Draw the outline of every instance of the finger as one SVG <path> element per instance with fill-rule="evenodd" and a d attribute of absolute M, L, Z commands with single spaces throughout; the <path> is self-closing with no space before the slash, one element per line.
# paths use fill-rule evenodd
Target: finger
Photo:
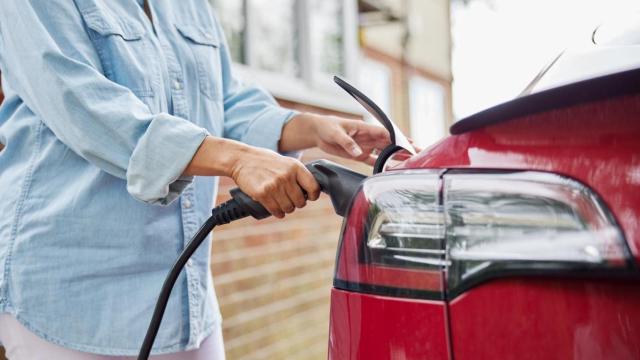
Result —
<path fill-rule="evenodd" d="M 300 164 L 297 174 L 297 181 L 300 186 L 307 194 L 307 198 L 312 201 L 317 200 L 320 194 L 320 186 L 316 180 L 306 167 Z"/>
<path fill-rule="evenodd" d="M 363 147 L 363 154 L 362 154 L 354 159 L 362 162 L 366 162 L 369 157 L 372 153 L 374 149 L 371 147 Z"/>
<path fill-rule="evenodd" d="M 295 207 L 299 208 L 303 208 L 306 204 L 306 199 L 302 189 L 298 184 L 297 178 L 292 181 L 287 183 L 287 195 L 292 203 L 293 203 Z"/>
<path fill-rule="evenodd" d="M 346 132 L 338 131 L 336 135 L 336 143 L 340 145 L 348 154 L 355 158 L 362 155 L 364 153 L 360 147 L 351 136 L 349 136 Z M 355 131 L 354 134 L 355 136 Z"/>
<path fill-rule="evenodd" d="M 283 212 L 288 214 L 293 212 L 295 210 L 295 206 L 294 205 L 285 191 L 283 189 L 273 196 L 278 204 L 280 210 Z"/>
<path fill-rule="evenodd" d="M 274 216 L 278 218 L 282 218 L 284 217 L 284 213 L 279 206 L 277 202 L 273 197 L 269 195 L 265 195 L 259 202 Z"/>
<path fill-rule="evenodd" d="M 377 141 L 390 142 L 390 136 L 388 131 L 384 127 L 363 123 L 358 123 L 358 134 L 362 134 L 362 135 L 366 134 L 371 140 Z"/>
<path fill-rule="evenodd" d="M 378 157 L 377 155 L 369 154 L 367 158 L 363 160 L 362 161 L 367 164 L 372 166 L 375 165 L 376 161 L 377 161 Z"/>

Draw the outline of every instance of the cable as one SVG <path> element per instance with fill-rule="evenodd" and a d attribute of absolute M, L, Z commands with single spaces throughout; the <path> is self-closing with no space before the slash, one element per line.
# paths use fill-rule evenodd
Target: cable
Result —
<path fill-rule="evenodd" d="M 231 199 L 213 209 L 212 214 L 193 237 L 179 256 L 166 277 L 155 307 L 154 312 L 137 359 L 140 360 L 147 360 L 160 327 L 165 310 L 172 290 L 178 277 L 188 260 L 207 237 L 215 226 L 226 224 L 249 215 L 235 199 Z"/>

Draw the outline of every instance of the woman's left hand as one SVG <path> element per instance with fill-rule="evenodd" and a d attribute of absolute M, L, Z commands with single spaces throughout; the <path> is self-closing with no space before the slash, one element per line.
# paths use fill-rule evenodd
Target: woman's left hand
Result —
<path fill-rule="evenodd" d="M 360 120 L 354 120 L 337 117 L 312 114 L 300 114 L 290 121 L 283 130 L 280 146 L 281 151 L 299 150 L 315 146 L 330 154 L 364 162 L 370 165 L 374 165 L 377 155 L 372 154 L 375 149 L 380 150 L 390 144 L 389 132 L 382 127 L 366 123 Z"/>

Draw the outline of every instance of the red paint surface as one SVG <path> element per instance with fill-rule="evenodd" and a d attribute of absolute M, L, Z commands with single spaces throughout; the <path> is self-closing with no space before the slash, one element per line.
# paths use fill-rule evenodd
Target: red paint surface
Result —
<path fill-rule="evenodd" d="M 455 299 L 449 306 L 453 347 L 456 360 L 485 359 L 640 359 L 640 287 L 637 282 L 533 279 L 495 280 Z"/>
<path fill-rule="evenodd" d="M 515 278 L 493 280 L 476 287 L 454 299 L 448 306 L 439 303 L 372 296 L 333 290 L 332 301 L 329 356 L 333 359 L 440 359 L 446 356 L 446 342 L 451 340 L 454 359 L 640 359 L 640 280 Z M 553 172 L 573 178 L 585 184 L 600 195 L 622 229 L 636 263 L 640 262 L 640 96 L 633 95 L 532 115 L 447 138 L 395 168 L 460 168 L 532 170 Z M 344 236 L 356 236 L 354 229 L 347 226 Z M 340 256 L 346 268 L 355 266 L 349 260 Z M 447 328 L 445 311 L 448 307 L 451 328 Z M 426 349 L 423 344 L 443 345 Z"/>
<path fill-rule="evenodd" d="M 329 349 L 329 360 L 369 359 L 381 360 L 392 359 L 397 360 L 428 359 L 436 360 L 448 359 L 445 317 L 445 306 L 443 302 L 410 300 L 354 293 L 333 289 L 331 299 L 331 311 Z"/>

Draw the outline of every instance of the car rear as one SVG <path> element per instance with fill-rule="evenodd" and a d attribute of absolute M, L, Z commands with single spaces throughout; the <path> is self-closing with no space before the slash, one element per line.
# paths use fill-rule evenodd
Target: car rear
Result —
<path fill-rule="evenodd" d="M 640 159 L 640 70 L 631 68 L 533 92 L 464 120 L 452 128 L 453 135 L 387 172 L 367 179 L 354 199 L 342 230 L 331 300 L 329 359 L 640 359 L 640 355 Z"/>

